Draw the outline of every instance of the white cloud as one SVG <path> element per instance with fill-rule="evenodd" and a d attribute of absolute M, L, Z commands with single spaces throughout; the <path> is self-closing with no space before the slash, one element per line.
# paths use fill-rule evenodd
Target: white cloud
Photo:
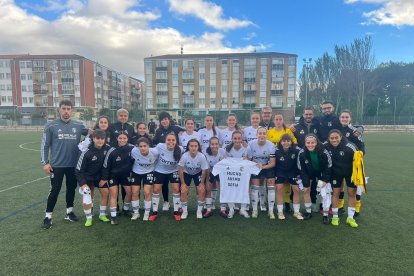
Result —
<path fill-rule="evenodd" d="M 367 18 L 367 20 L 364 24 L 390 25 L 398 27 L 406 25 L 410 26 L 414 26 L 414 0 L 345 0 L 345 3 L 349 4 L 362 3 L 372 4 L 376 4 L 380 5 L 380 8 L 367 12 L 363 12 L 363 16 Z"/>
<path fill-rule="evenodd" d="M 38 16 L 32 14 L 16 5 L 13 0 L 0 0 L 0 36 L 2 40 L 0 47 L 0 54 L 79 54 L 123 73 L 143 79 L 143 59 L 151 55 L 180 54 L 180 44 L 184 44 L 184 53 L 208 53 L 251 52 L 255 49 L 264 50 L 266 45 L 238 47 L 226 46 L 224 34 L 217 32 L 211 33 L 207 32 L 199 36 L 188 36 L 184 35 L 174 28 L 150 28 L 148 23 L 160 17 L 160 14 L 152 11 L 140 12 L 131 9 L 138 2 L 127 0 L 119 0 L 115 1 L 105 0 L 110 7 L 102 10 L 98 13 L 95 9 L 98 2 L 102 1 L 92 0 L 77 9 L 66 8 L 56 20 L 50 21 L 45 20 Z"/>
<path fill-rule="evenodd" d="M 192 15 L 202 20 L 205 24 L 217 29 L 225 31 L 228 30 L 245 27 L 255 24 L 248 20 L 244 20 L 236 19 L 231 17 L 227 19 L 223 19 L 223 11 L 222 7 L 214 3 L 208 1 L 198 0 L 168 0 L 170 6 L 170 10 L 178 14 L 185 15 Z"/>

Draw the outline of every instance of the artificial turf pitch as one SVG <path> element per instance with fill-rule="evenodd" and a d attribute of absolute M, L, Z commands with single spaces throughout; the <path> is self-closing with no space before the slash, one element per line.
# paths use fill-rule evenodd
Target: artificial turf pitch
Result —
<path fill-rule="evenodd" d="M 41 229 L 49 186 L 49 180 L 41 170 L 39 152 L 40 132 L 0 132 L 1 155 L 0 178 L 0 263 L 0 275 L 127 275 L 131 274 L 146 275 L 256 275 L 414 275 L 414 216 L 411 208 L 414 201 L 413 165 L 414 147 L 414 134 L 365 134 L 367 153 L 365 160 L 367 173 L 370 177 L 367 194 L 363 196 L 359 229 L 347 227 L 343 216 L 339 227 L 322 225 L 322 216 L 316 213 L 310 221 L 298 221 L 288 214 L 285 221 L 270 221 L 262 211 L 257 219 L 246 219 L 237 215 L 231 220 L 220 218 L 217 212 L 209 219 L 195 220 L 194 187 L 191 192 L 190 217 L 185 221 L 175 222 L 172 218 L 172 213 L 161 212 L 161 216 L 155 222 L 131 221 L 125 217 L 120 217 L 120 224 L 116 226 L 99 222 L 96 218 L 91 228 L 84 228 L 84 217 L 80 206 L 80 196 L 76 193 L 75 212 L 81 220 L 75 224 L 64 220 L 65 204 L 65 186 L 64 184 L 54 213 L 52 230 Z M 95 210 L 99 209 L 96 197 Z"/>

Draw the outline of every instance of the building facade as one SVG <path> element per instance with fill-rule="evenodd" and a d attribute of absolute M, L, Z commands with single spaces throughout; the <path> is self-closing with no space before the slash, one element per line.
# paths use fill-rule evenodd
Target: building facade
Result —
<path fill-rule="evenodd" d="M 50 119 L 56 114 L 56 108 L 61 100 L 70 100 L 78 112 L 86 108 L 92 108 L 96 110 L 104 108 L 113 109 L 124 108 L 130 110 L 134 108 L 143 110 L 143 82 L 137 79 L 129 77 L 105 66 L 78 55 L 29 55 L 0 55 L 0 111 L 15 109 L 24 114 L 29 115 L 34 112 L 43 112 Z"/>
<path fill-rule="evenodd" d="M 241 111 L 257 110 L 265 106 L 271 106 L 274 110 L 283 114 L 289 120 L 294 117 L 297 55 L 271 52 L 255 53 L 207 54 L 189 54 L 156 56 L 145 58 L 145 93 L 147 113 L 147 117 L 155 117 L 158 111 L 163 110 L 170 111 L 175 118 L 181 119 L 188 113 L 204 116 L 205 114 L 220 111 L 226 113 Z"/>

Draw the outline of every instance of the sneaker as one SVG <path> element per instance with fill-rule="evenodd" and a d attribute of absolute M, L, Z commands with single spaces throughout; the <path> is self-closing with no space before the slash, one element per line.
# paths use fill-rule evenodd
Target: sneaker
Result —
<path fill-rule="evenodd" d="M 281 220 L 285 220 L 285 217 L 283 212 L 279 212 L 281 213 L 278 213 L 278 219 Z"/>
<path fill-rule="evenodd" d="M 266 206 L 265 205 L 261 205 L 260 208 L 260 209 L 262 212 L 266 212 L 267 210 Z"/>
<path fill-rule="evenodd" d="M 334 226 L 339 226 L 339 217 L 333 217 L 331 221 L 331 224 Z"/>
<path fill-rule="evenodd" d="M 165 201 L 163 204 L 162 210 L 165 211 L 169 211 L 170 207 L 170 205 L 168 201 Z"/>
<path fill-rule="evenodd" d="M 237 204 L 234 205 L 234 210 L 237 211 L 241 210 L 240 209 L 239 205 Z"/>
<path fill-rule="evenodd" d="M 358 225 L 355 220 L 356 219 L 351 218 L 347 218 L 346 222 L 347 224 L 348 225 L 354 228 L 357 228 L 358 226 Z"/>
<path fill-rule="evenodd" d="M 339 208 L 338 211 L 338 216 L 341 216 L 345 214 L 345 209 L 343 208 Z"/>
<path fill-rule="evenodd" d="M 52 226 L 52 219 L 50 219 L 46 217 L 45 217 L 43 221 L 43 228 L 46 229 L 50 229 Z"/>
<path fill-rule="evenodd" d="M 145 212 L 143 217 L 143 221 L 148 221 L 149 219 L 149 212 Z"/>
<path fill-rule="evenodd" d="M 110 218 L 109 220 L 106 215 L 100 215 L 99 218 L 100 221 L 105 222 L 110 222 Z"/>
<path fill-rule="evenodd" d="M 308 220 L 312 218 L 312 213 L 310 213 L 306 212 L 303 216 L 304 220 Z"/>
<path fill-rule="evenodd" d="M 138 220 L 136 219 L 140 218 L 140 214 L 138 213 L 133 213 L 131 219 L 132 220 Z"/>
<path fill-rule="evenodd" d="M 202 212 L 197 212 L 196 217 L 198 219 L 202 219 L 203 217 L 203 216 Z"/>
<path fill-rule="evenodd" d="M 269 212 L 268 213 L 269 219 L 274 220 L 275 218 L 275 216 L 273 212 L 271 211 Z"/>
<path fill-rule="evenodd" d="M 359 212 L 355 212 L 354 214 L 354 218 L 355 220 L 359 220 L 360 218 L 360 213 Z"/>
<path fill-rule="evenodd" d="M 257 211 L 252 211 L 252 218 L 256 218 L 254 219 L 258 218 L 258 211 L 256 210 Z"/>
<path fill-rule="evenodd" d="M 250 216 L 246 210 L 241 210 L 240 213 L 240 215 L 244 217 L 245 218 L 250 218 Z"/>
<path fill-rule="evenodd" d="M 234 215 L 235 211 L 234 209 L 230 209 L 227 215 L 227 218 L 232 219 Z"/>
<path fill-rule="evenodd" d="M 85 227 L 89 227 L 93 225 L 93 221 L 92 218 L 88 218 L 90 219 L 86 219 L 85 226 Z"/>
<path fill-rule="evenodd" d="M 323 216 L 323 224 L 328 225 L 329 225 L 329 217 L 327 216 Z"/>
<path fill-rule="evenodd" d="M 291 212 L 291 210 L 290 203 L 286 203 L 285 201 L 284 205 L 285 209 L 285 212 Z"/>
<path fill-rule="evenodd" d="M 110 216 L 112 217 L 110 219 L 111 225 L 118 225 L 118 219 L 115 215 L 115 217 Z"/>
<path fill-rule="evenodd" d="M 188 212 L 183 212 L 181 215 L 181 220 L 187 219 L 188 217 Z"/>
<path fill-rule="evenodd" d="M 125 210 L 125 208 L 122 212 L 122 214 L 128 217 L 132 217 L 132 214 L 130 210 Z"/>
<path fill-rule="evenodd" d="M 220 216 L 224 218 L 228 218 L 228 216 L 225 210 L 221 210 L 220 212 Z"/>
<path fill-rule="evenodd" d="M 158 216 L 158 212 L 153 212 L 151 216 L 150 215 L 148 220 L 151 221 L 155 221 L 156 220 Z"/>
<path fill-rule="evenodd" d="M 212 216 L 213 212 L 210 210 L 211 211 L 208 210 L 204 213 L 203 218 L 207 218 Z"/>
<path fill-rule="evenodd" d="M 180 213 L 178 211 L 174 211 L 176 212 L 173 212 L 173 216 L 175 220 L 176 221 L 180 221 L 182 219 Z"/>
<path fill-rule="evenodd" d="M 304 218 L 300 212 L 294 212 L 293 216 L 297 219 L 299 220 L 303 220 Z"/>
<path fill-rule="evenodd" d="M 65 220 L 67 220 L 73 222 L 77 222 L 78 220 L 77 216 L 73 213 L 75 212 L 71 212 L 67 214 L 65 218 Z"/>

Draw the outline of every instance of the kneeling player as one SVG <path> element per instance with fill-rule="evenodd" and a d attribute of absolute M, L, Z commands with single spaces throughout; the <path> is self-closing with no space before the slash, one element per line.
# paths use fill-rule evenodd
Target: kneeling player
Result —
<path fill-rule="evenodd" d="M 132 202 L 133 214 L 130 220 L 136 220 L 140 217 L 139 212 L 139 197 L 141 185 L 144 185 L 144 205 L 145 211 L 143 219 L 144 221 L 148 221 L 150 213 L 151 205 L 151 188 L 154 183 L 155 178 L 154 174 L 155 164 L 159 156 L 158 151 L 154 148 L 149 148 L 149 141 L 146 137 L 142 137 L 137 140 L 136 148 L 135 146 L 131 152 L 132 159 L 134 160 L 132 171 L 131 183 L 132 197 Z"/>
<path fill-rule="evenodd" d="M 191 184 L 192 180 L 197 188 L 197 198 L 198 202 L 197 211 L 197 219 L 203 218 L 202 211 L 204 206 L 205 200 L 205 183 L 207 172 L 209 168 L 206 158 L 201 152 L 201 147 L 199 141 L 195 139 L 192 139 L 188 141 L 186 152 L 182 156 L 179 162 L 179 172 L 181 183 L 181 200 L 183 211 L 180 219 L 186 219 L 188 215 L 188 188 Z"/>
<path fill-rule="evenodd" d="M 99 221 L 108 222 L 109 220 L 106 216 L 106 209 L 108 197 L 108 189 L 103 186 L 99 186 L 99 181 L 101 177 L 102 167 L 107 152 L 109 148 L 109 146 L 105 144 L 106 135 L 104 131 L 100 130 L 95 130 L 92 136 L 92 142 L 85 151 L 82 152 L 79 158 L 75 172 L 80 188 L 80 192 L 82 196 L 83 207 L 86 218 L 85 226 L 88 227 L 93 225 L 92 216 L 92 212 L 94 193 L 94 188 L 98 187 L 101 193 L 100 208 L 100 212 Z"/>

